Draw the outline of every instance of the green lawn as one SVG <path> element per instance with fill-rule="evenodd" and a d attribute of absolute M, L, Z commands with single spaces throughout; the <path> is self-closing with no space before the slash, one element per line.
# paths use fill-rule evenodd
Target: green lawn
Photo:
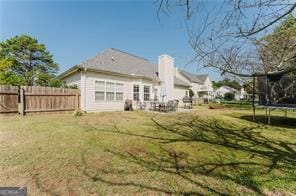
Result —
<path fill-rule="evenodd" d="M 288 112 L 289 119 L 277 117 L 272 118 L 273 126 L 251 122 L 251 111 L 232 109 L 210 110 L 203 106 L 199 106 L 196 110 L 184 113 L 164 114 L 157 114 L 137 111 L 131 112 L 111 112 L 91 114 L 75 117 L 71 114 L 59 114 L 27 116 L 0 117 L 0 186 L 27 186 L 30 195 L 109 195 L 117 194 L 128 195 L 186 194 L 207 195 L 211 194 L 218 195 L 223 194 L 232 195 L 285 193 L 286 194 L 296 194 L 296 113 Z M 258 120 L 266 122 L 263 116 L 258 116 Z M 283 116 L 280 111 L 273 114 Z M 264 111 L 258 113 L 263 115 Z"/>

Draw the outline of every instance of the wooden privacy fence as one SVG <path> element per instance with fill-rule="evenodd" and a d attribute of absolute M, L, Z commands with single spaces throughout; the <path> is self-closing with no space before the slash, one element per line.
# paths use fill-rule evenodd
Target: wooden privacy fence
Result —
<path fill-rule="evenodd" d="M 19 88 L 15 86 L 12 86 L 0 85 L 0 113 L 18 113 L 18 98 L 19 94 L 18 92 Z"/>
<path fill-rule="evenodd" d="M 56 88 L 46 87 L 20 86 L 22 87 L 10 86 L 6 86 L 0 85 L 0 113 L 18 113 L 24 116 L 26 113 L 43 112 L 50 112 L 69 111 L 73 111 L 80 108 L 80 97 L 79 90 L 75 89 Z"/>

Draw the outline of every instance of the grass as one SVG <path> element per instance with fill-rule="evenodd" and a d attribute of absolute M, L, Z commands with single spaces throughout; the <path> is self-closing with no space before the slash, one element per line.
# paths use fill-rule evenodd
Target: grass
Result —
<path fill-rule="evenodd" d="M 221 101 L 221 105 L 225 106 L 226 107 L 240 109 L 245 109 L 249 110 L 252 109 L 252 101 L 244 101 L 246 100 L 237 101 L 233 100 L 235 101 Z"/>
<path fill-rule="evenodd" d="M 192 112 L 168 114 L 155 114 L 138 111 L 132 112 L 111 112 L 92 114 L 87 114 L 77 117 L 70 114 L 59 114 L 19 117 L 0 117 L 0 178 L 1 186 L 27 186 L 30 195 L 111 195 L 115 194 L 126 195 L 184 194 L 209 195 L 243 195 L 248 194 L 253 195 L 281 193 L 286 194 L 296 194 L 296 115 L 290 111 L 288 119 L 280 118 L 281 112 L 276 112 L 272 120 L 273 126 L 266 125 L 263 117 L 264 111 L 259 111 L 258 124 L 251 121 L 251 111 L 232 109 L 210 110 L 204 106 L 200 106 Z"/>

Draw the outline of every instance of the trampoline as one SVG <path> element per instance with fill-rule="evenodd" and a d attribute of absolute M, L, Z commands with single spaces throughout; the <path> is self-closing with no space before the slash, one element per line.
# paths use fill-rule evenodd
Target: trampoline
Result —
<path fill-rule="evenodd" d="M 253 93 L 252 97 L 253 115 L 253 120 L 256 121 L 256 108 L 261 108 L 265 109 L 265 115 L 267 119 L 268 124 L 272 123 L 271 122 L 271 111 L 275 110 L 279 110 L 283 111 L 286 118 L 287 118 L 287 111 L 291 110 L 292 111 L 296 111 L 296 71 L 275 71 L 277 72 L 261 73 L 254 74 L 253 79 Z"/>

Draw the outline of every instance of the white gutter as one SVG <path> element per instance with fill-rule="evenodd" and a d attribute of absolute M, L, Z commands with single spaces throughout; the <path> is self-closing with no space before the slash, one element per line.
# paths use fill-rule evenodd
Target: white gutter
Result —
<path fill-rule="evenodd" d="M 85 111 L 87 107 L 86 106 L 86 102 L 87 104 L 86 99 L 86 73 L 87 69 L 88 68 L 84 67 L 84 101 Z"/>

